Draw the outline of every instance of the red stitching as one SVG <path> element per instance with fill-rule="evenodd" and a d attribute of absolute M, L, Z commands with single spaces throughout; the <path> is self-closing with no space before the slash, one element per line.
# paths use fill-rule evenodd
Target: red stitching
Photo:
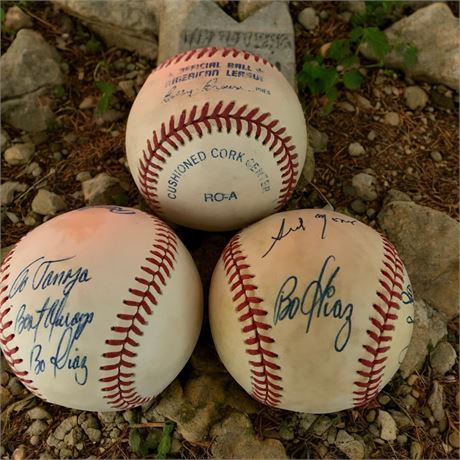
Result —
<path fill-rule="evenodd" d="M 233 100 L 225 106 L 223 101 L 218 101 L 212 109 L 207 101 L 203 106 L 200 112 L 195 104 L 189 113 L 185 108 L 176 121 L 174 114 L 171 116 L 168 124 L 162 123 L 159 132 L 154 130 L 152 139 L 147 141 L 147 152 L 143 149 L 143 155 L 139 161 L 138 170 L 141 193 L 158 214 L 162 215 L 160 203 L 158 199 L 157 186 L 159 179 L 159 172 L 163 170 L 163 165 L 171 155 L 171 150 L 177 150 L 180 145 L 185 145 L 185 137 L 188 141 L 193 140 L 192 127 L 200 138 L 205 131 L 210 135 L 215 127 L 219 131 L 225 129 L 228 133 L 235 129 L 236 134 L 240 135 L 244 128 L 246 136 L 250 136 L 254 133 L 256 139 L 262 139 L 262 145 L 270 144 L 268 148 L 273 154 L 281 173 L 281 186 L 276 208 L 278 210 L 284 206 L 290 197 L 295 187 L 298 171 L 297 154 L 292 152 L 296 148 L 291 143 L 291 137 L 285 135 L 286 128 L 277 126 L 280 122 L 276 119 L 270 120 L 270 112 L 262 113 L 259 108 L 249 109 L 246 104 L 238 108 Z M 214 128 L 211 121 L 215 124 Z"/>
<path fill-rule="evenodd" d="M 174 56 L 166 60 L 158 66 L 155 70 L 156 71 L 174 64 L 176 64 L 182 61 L 187 62 L 193 57 L 199 59 L 212 57 L 220 54 L 222 58 L 231 55 L 232 58 L 241 57 L 247 60 L 252 59 L 256 62 L 262 62 L 266 65 L 276 68 L 267 60 L 246 51 L 235 48 L 223 48 L 210 47 L 206 48 L 201 48 L 190 50 Z"/>
<path fill-rule="evenodd" d="M 143 397 L 136 392 L 135 372 L 133 370 L 136 366 L 134 359 L 138 354 L 133 350 L 140 345 L 136 338 L 143 335 L 143 326 L 148 324 L 147 318 L 153 313 L 153 308 L 158 304 L 156 295 L 161 293 L 174 267 L 177 251 L 177 237 L 164 223 L 152 217 L 157 228 L 156 238 L 143 265 L 139 268 L 143 273 L 139 276 L 135 277 L 136 287 L 129 289 L 130 297 L 122 302 L 127 306 L 132 308 L 132 312 L 116 314 L 123 325 L 112 326 L 112 331 L 116 332 L 118 338 L 105 340 L 110 350 L 101 355 L 110 361 L 99 369 L 109 374 L 98 380 L 108 385 L 103 386 L 104 398 L 109 400 L 108 404 L 117 409 L 127 409 L 144 403 L 152 399 Z"/>
<path fill-rule="evenodd" d="M 20 382 L 31 392 L 44 399 L 37 387 L 33 386 L 33 379 L 30 378 L 29 372 L 25 370 L 20 371 L 16 366 L 23 362 L 23 358 L 15 358 L 14 355 L 21 349 L 16 345 L 11 348 L 9 344 L 14 340 L 15 336 L 14 332 L 7 331 L 13 324 L 12 320 L 4 321 L 12 309 L 7 304 L 9 297 L 7 293 L 8 289 L 7 281 L 10 275 L 9 271 L 10 263 L 17 246 L 17 243 L 11 250 L 5 259 L 0 269 L 0 342 L 3 353 L 6 360 L 17 377 Z"/>
<path fill-rule="evenodd" d="M 392 339 L 391 331 L 395 329 L 394 321 L 398 319 L 396 311 L 400 309 L 399 300 L 401 299 L 403 275 L 403 265 L 395 249 L 387 239 L 382 236 L 384 253 L 383 258 L 384 267 L 381 271 L 382 277 L 379 281 L 380 289 L 376 294 L 380 300 L 373 304 L 373 308 L 378 316 L 369 317 L 374 330 L 368 330 L 367 334 L 372 341 L 373 345 L 362 345 L 370 357 L 358 358 L 359 363 L 365 368 L 356 371 L 359 376 L 364 377 L 365 381 L 355 381 L 354 385 L 358 388 L 353 392 L 354 407 L 362 406 L 375 397 L 379 391 L 379 386 L 382 380 L 388 356 L 384 356 L 390 349 L 389 343 Z"/>
<path fill-rule="evenodd" d="M 265 344 L 272 344 L 276 341 L 264 332 L 272 328 L 263 319 L 268 313 L 263 307 L 264 300 L 257 296 L 257 287 L 253 282 L 249 284 L 247 280 L 253 280 L 256 276 L 246 272 L 250 267 L 246 260 L 247 256 L 243 254 L 240 241 L 240 235 L 236 234 L 225 248 L 222 257 L 229 287 L 233 295 L 232 300 L 236 305 L 235 310 L 239 315 L 239 322 L 250 322 L 242 328 L 242 332 L 251 335 L 243 341 L 247 346 L 246 353 L 252 357 L 259 357 L 258 361 L 248 360 L 251 367 L 252 394 L 257 400 L 275 407 L 280 403 L 283 388 L 276 383 L 282 380 L 279 374 L 281 367 L 274 361 L 279 357 L 276 353 L 268 349 Z"/>

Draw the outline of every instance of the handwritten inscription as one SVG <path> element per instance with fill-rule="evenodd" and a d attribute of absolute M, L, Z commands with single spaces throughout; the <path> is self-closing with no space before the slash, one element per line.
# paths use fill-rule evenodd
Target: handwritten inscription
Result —
<path fill-rule="evenodd" d="M 28 334 L 33 334 L 33 341 L 34 345 L 31 349 L 29 363 L 31 371 L 37 375 L 45 371 L 50 364 L 55 377 L 59 371 L 66 369 L 74 372 L 74 379 L 80 385 L 84 385 L 88 379 L 87 356 L 79 353 L 77 343 L 89 324 L 93 321 L 94 312 L 71 312 L 65 310 L 73 289 L 79 284 L 88 283 L 91 279 L 87 268 L 82 267 L 62 269 L 62 263 L 72 260 L 75 256 L 65 258 L 48 260 L 42 256 L 24 267 L 12 283 L 9 298 L 13 299 L 18 294 L 29 288 L 33 291 L 43 292 L 43 303 L 36 309 L 30 308 L 24 303 L 19 307 L 14 323 L 14 330 L 17 335 Z M 53 288 L 59 288 L 57 297 L 53 297 L 47 293 Z M 50 357 L 47 361 L 44 356 L 46 349 Z M 44 345 L 41 341 L 48 339 L 49 344 Z M 47 336 L 39 333 L 39 331 L 47 331 Z"/>
<path fill-rule="evenodd" d="M 272 50 L 282 49 L 289 50 L 294 48 L 293 40 L 291 35 L 283 33 L 270 33 L 260 32 L 223 30 L 223 31 L 195 28 L 197 29 L 184 31 L 182 35 L 182 40 L 187 48 L 194 48 L 211 46 L 238 47 L 236 48 L 247 49 L 264 48 Z"/>
<path fill-rule="evenodd" d="M 340 266 L 334 266 L 335 257 L 331 254 L 325 260 L 320 271 L 318 278 L 308 281 L 304 291 L 297 294 L 297 289 L 300 283 L 296 276 L 289 276 L 282 285 L 276 297 L 273 322 L 275 325 L 284 320 L 293 320 L 300 314 L 306 317 L 305 333 L 308 334 L 314 325 L 315 318 L 328 318 L 341 321 L 334 342 L 334 347 L 337 352 L 341 352 L 346 346 L 350 338 L 352 326 L 353 304 L 344 301 L 338 297 L 334 283 L 340 271 Z"/>
<path fill-rule="evenodd" d="M 327 227 L 328 219 L 329 219 L 333 222 L 337 223 L 348 224 L 354 225 L 357 221 L 352 219 L 346 219 L 342 217 L 334 216 L 329 216 L 326 214 L 324 214 L 319 213 L 315 215 L 315 218 L 323 221 L 323 225 L 321 235 L 321 239 L 325 239 L 327 235 Z"/>
<path fill-rule="evenodd" d="M 277 242 L 279 242 L 290 234 L 299 231 L 306 231 L 302 217 L 298 217 L 298 225 L 295 227 L 290 227 L 286 231 L 285 226 L 285 218 L 282 219 L 281 225 L 277 235 L 270 237 L 273 241 L 271 245 L 268 249 L 262 256 L 262 258 L 269 254 Z"/>

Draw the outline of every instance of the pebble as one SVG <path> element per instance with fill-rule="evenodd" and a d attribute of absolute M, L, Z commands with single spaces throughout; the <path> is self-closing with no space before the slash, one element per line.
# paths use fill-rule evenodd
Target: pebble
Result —
<path fill-rule="evenodd" d="M 379 410 L 378 417 L 378 422 L 380 429 L 380 436 L 383 440 L 388 441 L 392 441 L 396 440 L 398 429 L 395 421 L 389 413 L 383 410 Z"/>
<path fill-rule="evenodd" d="M 305 8 L 301 11 L 299 15 L 298 20 L 307 30 L 314 30 L 318 27 L 319 23 L 319 19 L 314 8 L 308 7 L 310 8 Z"/>
<path fill-rule="evenodd" d="M 19 222 L 19 218 L 18 217 L 15 213 L 11 212 L 6 212 L 5 214 L 13 224 L 17 224 Z"/>
<path fill-rule="evenodd" d="M 335 445 L 350 459 L 363 459 L 365 455 L 365 450 L 363 442 L 357 439 L 356 439 L 344 430 L 340 430 L 337 434 L 335 441 Z"/>
<path fill-rule="evenodd" d="M 359 214 L 364 214 L 366 211 L 366 206 L 364 202 L 360 199 L 359 198 L 354 200 L 353 200 L 350 205 L 351 209 L 355 212 Z"/>
<path fill-rule="evenodd" d="M 2 408 L 3 409 L 10 403 L 13 398 L 12 394 L 11 393 L 8 388 L 4 387 L 5 386 L 0 386 L 0 405 Z"/>
<path fill-rule="evenodd" d="M 357 197 L 365 201 L 372 201 L 377 199 L 378 195 L 376 189 L 376 181 L 375 177 L 370 175 L 366 173 L 359 173 L 352 177 L 352 186 L 356 189 Z"/>
<path fill-rule="evenodd" d="M 376 410 L 372 409 L 367 413 L 366 418 L 367 422 L 372 423 L 375 421 L 377 414 Z"/>
<path fill-rule="evenodd" d="M 100 430 L 95 428 L 88 427 L 85 431 L 86 434 L 90 440 L 91 441 L 94 443 L 99 442 L 101 438 L 102 434 Z"/>
<path fill-rule="evenodd" d="M 432 160 L 438 163 L 442 161 L 443 159 L 443 158 L 440 152 L 436 150 L 430 153 Z"/>
<path fill-rule="evenodd" d="M 408 377 L 407 381 L 408 385 L 412 386 L 416 384 L 419 378 L 417 374 L 412 374 Z"/>
<path fill-rule="evenodd" d="M 135 85 L 133 80 L 123 80 L 118 83 L 118 86 L 123 92 L 130 100 L 134 100 L 136 96 Z"/>
<path fill-rule="evenodd" d="M 29 427 L 26 432 L 29 436 L 39 436 L 45 432 L 48 428 L 48 424 L 41 420 L 35 420 Z"/>
<path fill-rule="evenodd" d="M 405 88 L 404 92 L 405 102 L 408 108 L 412 110 L 416 110 L 424 108 L 428 102 L 428 96 L 426 92 L 421 88 L 417 86 L 410 86 Z"/>
<path fill-rule="evenodd" d="M 413 441 L 411 444 L 410 449 L 410 458 L 416 460 L 418 460 L 422 458 L 423 452 L 423 448 L 421 444 L 417 441 Z"/>
<path fill-rule="evenodd" d="M 336 106 L 344 111 L 349 112 L 355 112 L 355 107 L 350 103 L 346 101 L 341 101 L 336 103 Z"/>
<path fill-rule="evenodd" d="M 457 356 L 456 352 L 453 346 L 448 342 L 439 342 L 430 355 L 430 363 L 433 370 L 435 376 L 443 376 L 452 368 L 455 363 Z"/>
<path fill-rule="evenodd" d="M 35 145 L 31 143 L 23 143 L 21 144 L 16 144 L 11 147 L 7 148 L 4 153 L 4 158 L 7 163 L 11 165 L 15 165 L 24 164 L 28 162 L 31 158 L 35 151 Z"/>
<path fill-rule="evenodd" d="M 0 382 L 2 386 L 6 386 L 8 384 L 9 380 L 10 377 L 8 372 L 4 371 L 2 371 L 0 375 Z"/>
<path fill-rule="evenodd" d="M 368 133 L 368 137 L 367 137 L 369 141 L 374 141 L 376 137 L 376 132 L 373 130 L 372 130 Z"/>
<path fill-rule="evenodd" d="M 86 109 L 90 109 L 95 107 L 97 102 L 96 98 L 92 96 L 87 96 L 81 101 L 79 105 L 79 109 L 86 110 Z"/>
<path fill-rule="evenodd" d="M 18 377 L 12 377 L 9 382 L 8 384 L 8 388 L 12 395 L 15 396 L 19 396 L 23 393 L 24 389 L 24 387 L 17 378 Z"/>
<path fill-rule="evenodd" d="M 385 114 L 384 119 L 384 123 L 393 126 L 398 126 L 400 122 L 400 118 L 398 113 L 394 112 L 389 112 Z"/>
<path fill-rule="evenodd" d="M 80 171 L 76 176 L 76 180 L 80 182 L 84 182 L 91 179 L 92 176 L 91 175 L 89 171 Z"/>
<path fill-rule="evenodd" d="M 378 402 L 383 405 L 384 405 L 388 404 L 391 400 L 390 396 L 387 395 L 382 393 L 378 397 Z"/>
<path fill-rule="evenodd" d="M 40 442 L 40 437 L 36 435 L 32 435 L 34 436 L 31 436 L 29 441 L 31 445 L 35 446 L 39 444 Z"/>
<path fill-rule="evenodd" d="M 418 398 L 416 399 L 420 398 L 421 394 L 420 396 L 419 390 L 418 392 L 416 389 L 413 389 L 411 393 L 414 398 Z"/>
<path fill-rule="evenodd" d="M 449 434 L 449 435 L 448 439 L 451 446 L 455 448 L 460 448 L 460 443 L 459 432 L 454 430 Z"/>
<path fill-rule="evenodd" d="M 32 210 L 38 214 L 46 216 L 52 216 L 56 214 L 60 211 L 65 210 L 67 206 L 65 202 L 62 197 L 56 194 L 45 189 L 40 189 L 37 193 L 32 202 L 31 206 Z"/>
<path fill-rule="evenodd" d="M 349 145 L 348 150 L 349 154 L 353 157 L 357 157 L 365 154 L 365 150 L 363 146 L 358 142 L 354 142 Z"/>
<path fill-rule="evenodd" d="M 24 224 L 29 227 L 33 227 L 36 226 L 39 222 L 35 216 L 33 215 L 36 213 L 29 213 L 23 220 Z"/>
<path fill-rule="evenodd" d="M 403 434 L 401 434 L 397 436 L 397 440 L 398 444 L 403 445 L 405 445 L 406 444 L 408 439 L 407 435 Z"/>
<path fill-rule="evenodd" d="M 26 454 L 24 446 L 21 445 L 14 450 L 11 457 L 11 460 L 22 460 L 24 459 Z"/>
<path fill-rule="evenodd" d="M 30 175 L 33 177 L 39 177 L 42 173 L 43 171 L 39 164 L 36 162 L 31 162 L 31 163 L 27 165 L 25 170 L 26 172 L 26 174 Z"/>
<path fill-rule="evenodd" d="M 38 420 L 47 419 L 51 418 L 51 416 L 43 407 L 37 406 L 28 411 L 27 413 L 28 417 L 32 420 Z"/>
<path fill-rule="evenodd" d="M 4 21 L 4 27 L 17 31 L 26 28 L 33 28 L 33 23 L 32 18 L 21 9 L 17 6 L 13 6 L 8 9 Z"/>
<path fill-rule="evenodd" d="M 74 415 L 63 420 L 53 433 L 54 437 L 58 440 L 63 440 L 66 434 L 70 432 L 73 428 L 77 426 L 77 417 L 78 416 Z"/>
<path fill-rule="evenodd" d="M 7 181 L 2 184 L 0 192 L 1 194 L 1 206 L 7 205 L 5 206 L 10 205 L 13 201 L 14 197 L 17 192 L 23 192 L 27 189 L 27 185 L 17 182 Z"/>

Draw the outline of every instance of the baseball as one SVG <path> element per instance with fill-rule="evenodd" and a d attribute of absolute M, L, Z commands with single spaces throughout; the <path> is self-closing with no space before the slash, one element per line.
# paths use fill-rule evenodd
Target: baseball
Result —
<path fill-rule="evenodd" d="M 248 52 L 229 48 L 203 48 L 191 50 L 175 56 L 159 65 L 148 78 L 136 98 L 129 114 L 126 133 L 126 147 L 129 166 L 137 187 L 155 213 L 169 221 L 189 227 L 212 231 L 236 229 L 258 220 L 282 208 L 291 196 L 303 167 L 307 148 L 306 126 L 302 109 L 295 92 L 281 73 L 267 61 Z"/>
<path fill-rule="evenodd" d="M 412 290 L 407 273 L 395 249 L 386 239 L 371 228 L 348 216 L 330 211 L 309 209 L 290 211 L 273 215 L 241 231 L 227 245 L 215 269 L 211 284 L 209 305 L 211 330 L 220 359 L 239 384 L 256 399 L 267 405 L 306 413 L 329 413 L 363 405 L 375 397 L 396 372 L 405 355 L 411 337 L 414 314 Z"/>
<path fill-rule="evenodd" d="M 187 250 L 172 230 L 159 219 L 135 209 L 113 206 L 78 209 L 49 220 L 23 237 L 6 258 L 1 268 L 0 341 L 3 354 L 20 381 L 33 393 L 49 402 L 76 409 L 95 411 L 111 411 L 131 408 L 143 404 L 162 391 L 179 373 L 190 356 L 198 338 L 202 319 L 202 290 L 198 272 Z"/>

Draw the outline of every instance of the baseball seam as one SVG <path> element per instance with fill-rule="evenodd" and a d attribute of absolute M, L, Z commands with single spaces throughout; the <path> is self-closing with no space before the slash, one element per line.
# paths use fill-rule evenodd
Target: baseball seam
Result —
<path fill-rule="evenodd" d="M 249 361 L 251 375 L 252 395 L 258 400 L 266 404 L 277 406 L 281 400 L 283 388 L 276 383 L 282 380 L 280 375 L 281 366 L 275 362 L 278 358 L 277 354 L 267 348 L 267 344 L 272 344 L 276 341 L 268 333 L 272 326 L 265 322 L 264 318 L 269 312 L 263 308 L 264 300 L 257 295 L 257 287 L 254 283 L 255 275 L 249 273 L 250 266 L 242 249 L 240 239 L 240 234 L 236 234 L 223 251 L 222 259 L 233 302 L 237 304 L 235 310 L 238 315 L 238 321 L 245 323 L 242 329 L 242 333 L 249 336 L 243 341 L 247 347 L 245 352 L 252 357 Z"/>
<path fill-rule="evenodd" d="M 353 382 L 355 387 L 353 402 L 355 407 L 364 405 L 378 394 L 386 366 L 385 362 L 389 357 L 385 355 L 389 352 L 392 338 L 391 332 L 395 329 L 394 321 L 398 319 L 396 311 L 400 309 L 399 303 L 395 300 L 401 300 L 403 288 L 403 264 L 394 247 L 386 238 L 382 237 L 384 251 L 383 256 L 383 266 L 379 280 L 380 287 L 376 294 L 379 299 L 372 305 L 377 315 L 369 317 L 372 328 L 366 331 L 373 344 L 362 346 L 367 352 L 366 356 L 358 359 L 359 363 L 364 366 L 361 370 L 357 370 L 357 374 L 366 380 Z"/>
<path fill-rule="evenodd" d="M 260 62 L 271 67 L 276 68 L 275 66 L 265 59 L 246 51 L 235 48 L 224 48 L 208 47 L 206 48 L 201 48 L 190 50 L 174 56 L 166 60 L 157 67 L 154 72 L 168 66 L 178 63 L 182 61 L 187 62 L 193 57 L 199 59 L 212 57 L 216 55 L 221 55 L 221 57 L 226 57 L 230 55 L 234 58 L 238 57 L 242 57 L 246 60 L 252 59 L 256 62 Z"/>
<path fill-rule="evenodd" d="M 138 170 L 141 193 L 149 203 L 155 212 L 162 215 L 158 192 L 159 174 L 162 170 L 167 157 L 171 157 L 171 149 L 178 151 L 179 145 L 185 145 L 185 137 L 190 141 L 193 139 L 192 128 L 198 136 L 202 137 L 205 130 L 211 135 L 213 128 L 212 121 L 220 133 L 224 128 L 229 133 L 236 129 L 236 135 L 240 135 L 245 126 L 245 133 L 249 138 L 254 132 L 256 141 L 262 137 L 262 145 L 269 145 L 268 150 L 272 152 L 281 173 L 281 186 L 277 203 L 275 210 L 277 211 L 285 205 L 295 188 L 298 172 L 297 154 L 291 152 L 296 148 L 291 143 L 291 136 L 285 135 L 286 127 L 277 127 L 279 121 L 275 119 L 270 121 L 270 112 L 261 113 L 259 108 L 248 109 L 247 104 L 237 108 L 234 100 L 225 105 L 223 101 L 218 101 L 212 110 L 208 101 L 202 107 L 200 112 L 195 104 L 189 113 L 184 109 L 176 122 L 174 114 L 171 116 L 168 125 L 162 123 L 159 132 L 154 130 L 152 140 L 147 140 L 147 152 L 143 149 L 143 156 L 139 161 Z"/>
<path fill-rule="evenodd" d="M 134 350 L 140 345 L 136 338 L 143 335 L 143 327 L 148 324 L 147 318 L 153 314 L 154 307 L 158 304 L 157 296 L 162 295 L 162 286 L 164 287 L 173 270 L 177 252 L 177 238 L 167 225 L 152 217 L 157 228 L 156 236 L 144 265 L 140 267 L 143 275 L 135 277 L 136 285 L 129 289 L 130 297 L 122 301 L 125 305 L 133 309 L 131 313 L 120 313 L 116 315 L 122 325 L 112 326 L 111 330 L 118 334 L 116 339 L 108 339 L 104 342 L 110 346 L 110 350 L 101 355 L 110 362 L 99 369 L 110 374 L 98 380 L 104 384 L 102 391 L 106 393 L 104 398 L 109 400 L 107 404 L 119 410 L 133 407 L 149 401 L 152 397 L 144 397 L 139 394 L 136 389 L 135 373 L 133 371 L 136 365 L 134 359 L 138 355 Z"/>
<path fill-rule="evenodd" d="M 5 358 L 8 363 L 20 382 L 31 392 L 43 398 L 36 387 L 33 385 L 33 381 L 28 371 L 25 370 L 21 371 L 16 367 L 23 362 L 23 358 L 15 358 L 14 356 L 19 350 L 18 344 L 10 348 L 10 344 L 14 340 L 15 336 L 14 332 L 10 332 L 9 330 L 13 324 L 13 320 L 5 320 L 11 310 L 11 306 L 5 306 L 9 299 L 8 290 L 9 286 L 7 281 L 10 275 L 9 270 L 11 261 L 17 245 L 15 245 L 5 259 L 0 269 L 0 341 Z"/>

